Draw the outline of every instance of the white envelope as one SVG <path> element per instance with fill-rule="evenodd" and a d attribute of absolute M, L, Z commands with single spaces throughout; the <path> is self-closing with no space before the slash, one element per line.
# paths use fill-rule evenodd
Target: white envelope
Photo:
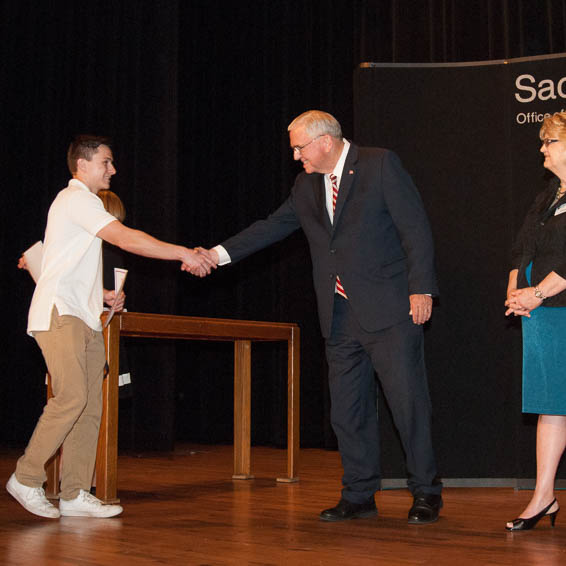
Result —
<path fill-rule="evenodd" d="M 27 268 L 35 283 L 37 282 L 41 273 L 41 269 L 43 250 L 43 245 L 41 241 L 36 242 L 36 243 L 23 253 L 27 264 Z"/>

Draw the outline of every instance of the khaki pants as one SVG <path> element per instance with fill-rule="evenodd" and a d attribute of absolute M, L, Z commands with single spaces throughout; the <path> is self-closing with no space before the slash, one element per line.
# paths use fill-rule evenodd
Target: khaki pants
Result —
<path fill-rule="evenodd" d="M 105 352 L 102 333 L 93 330 L 77 317 L 69 316 L 60 316 L 54 306 L 49 331 L 35 332 L 35 338 L 41 349 L 52 379 L 53 396 L 45 406 L 23 456 L 18 461 L 15 474 L 19 482 L 29 487 L 41 487 L 46 480 L 45 465 L 62 444 L 64 454 L 61 481 L 61 498 L 68 500 L 75 498 L 81 489 L 89 492 L 95 464 L 97 442 L 102 409 L 102 384 L 105 361 Z"/>

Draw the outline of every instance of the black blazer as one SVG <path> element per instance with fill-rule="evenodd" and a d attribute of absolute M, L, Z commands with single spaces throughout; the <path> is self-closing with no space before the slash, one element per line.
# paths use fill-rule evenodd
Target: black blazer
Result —
<path fill-rule="evenodd" d="M 512 254 L 512 269 L 518 269 L 518 288 L 535 286 L 553 271 L 562 277 L 566 279 L 566 212 L 554 216 L 555 210 L 566 204 L 566 196 L 562 197 L 555 205 L 551 207 L 559 183 L 559 179 L 553 179 L 546 190 L 539 193 L 529 211 L 513 247 Z M 566 306 L 566 290 L 545 300 L 543 304 L 550 307 L 559 307 Z M 531 286 L 527 281 L 525 272 L 528 264 L 532 261 Z"/>
<path fill-rule="evenodd" d="M 420 195 L 396 154 L 388 150 L 377 148 L 359 148 L 352 144 L 347 155 L 342 176 L 333 225 L 326 210 L 324 178 L 322 174 L 299 174 L 287 200 L 266 219 L 256 222 L 235 236 L 221 243 L 235 262 L 284 238 L 300 227 L 305 232 L 310 248 L 321 329 L 324 337 L 330 336 L 336 277 L 339 275 L 357 319 L 366 331 L 376 331 L 393 325 L 409 318 L 409 294 L 428 293 L 435 295 L 438 291 L 433 263 L 433 245 L 430 227 Z"/>

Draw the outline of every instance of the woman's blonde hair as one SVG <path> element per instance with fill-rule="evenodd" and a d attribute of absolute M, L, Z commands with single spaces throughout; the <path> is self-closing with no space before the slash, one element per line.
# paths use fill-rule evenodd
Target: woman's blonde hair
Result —
<path fill-rule="evenodd" d="M 539 132 L 539 136 L 541 140 L 548 137 L 550 135 L 558 137 L 561 141 L 566 141 L 566 112 L 557 112 L 552 115 L 545 118 Z"/>
<path fill-rule="evenodd" d="M 97 195 L 102 201 L 105 209 L 118 220 L 123 223 L 126 215 L 124 205 L 118 195 L 112 191 L 107 189 L 103 189 L 98 191 Z"/>

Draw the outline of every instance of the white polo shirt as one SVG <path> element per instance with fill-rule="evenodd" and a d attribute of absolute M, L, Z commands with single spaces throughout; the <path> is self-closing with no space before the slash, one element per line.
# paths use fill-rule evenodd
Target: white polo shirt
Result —
<path fill-rule="evenodd" d="M 95 236 L 101 229 L 116 219 L 105 210 L 102 201 L 83 183 L 76 179 L 71 179 L 67 187 L 59 192 L 49 210 L 44 242 L 41 273 L 32 300 L 28 317 L 28 334 L 33 335 L 33 331 L 44 331 L 49 329 L 52 310 L 55 305 L 60 315 L 70 315 L 81 319 L 93 330 L 101 330 L 100 314 L 103 308 L 103 300 L 101 239 Z"/>

